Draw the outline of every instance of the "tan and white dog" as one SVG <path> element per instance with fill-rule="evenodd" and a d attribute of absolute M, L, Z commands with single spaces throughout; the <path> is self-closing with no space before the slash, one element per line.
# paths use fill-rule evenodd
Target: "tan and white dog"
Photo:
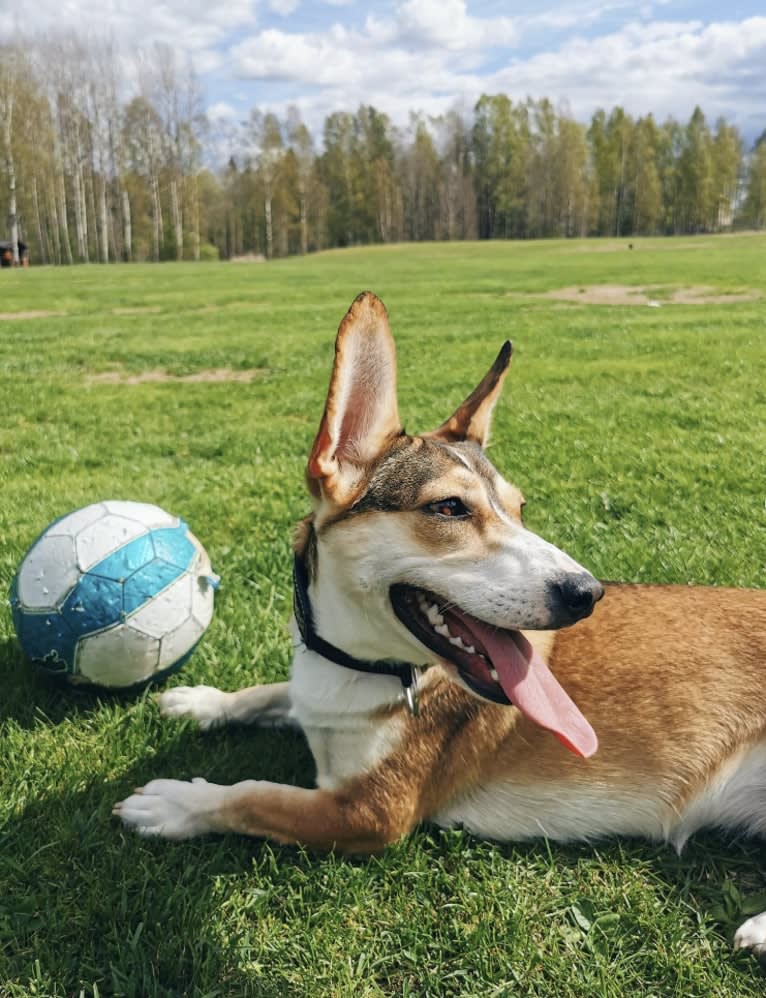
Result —
<path fill-rule="evenodd" d="M 315 509 L 297 531 L 295 653 L 290 682 L 226 693 L 206 686 L 173 688 L 159 698 L 163 716 L 196 718 L 203 729 L 229 722 L 297 723 L 306 734 L 317 767 L 316 790 L 256 781 L 221 787 L 204 781 L 154 780 L 114 808 L 121 820 L 141 833 L 173 839 L 229 831 L 351 853 L 381 850 L 425 819 L 497 840 L 587 840 L 611 834 L 639 835 L 680 845 L 705 825 L 754 835 L 766 833 L 766 592 L 681 586 L 607 585 L 606 589 L 571 558 L 523 527 L 521 492 L 500 476 L 482 451 L 510 358 L 508 342 L 479 386 L 438 430 L 422 436 L 406 435 L 398 416 L 394 346 L 383 304 L 369 292 L 356 298 L 339 329 L 328 399 L 306 472 Z M 766 953 L 766 913 L 750 919 L 736 933 L 735 945 Z"/>

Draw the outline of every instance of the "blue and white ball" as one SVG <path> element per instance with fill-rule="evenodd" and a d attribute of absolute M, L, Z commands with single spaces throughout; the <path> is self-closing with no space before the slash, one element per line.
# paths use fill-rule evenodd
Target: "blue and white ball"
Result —
<path fill-rule="evenodd" d="M 15 628 L 26 655 L 45 669 L 75 682 L 122 690 L 164 677 L 184 665 L 210 623 L 217 580 L 206 552 L 184 521 L 154 505 L 127 501 L 103 501 L 72 512 L 50 525 L 25 555 L 11 587 L 10 600 Z"/>

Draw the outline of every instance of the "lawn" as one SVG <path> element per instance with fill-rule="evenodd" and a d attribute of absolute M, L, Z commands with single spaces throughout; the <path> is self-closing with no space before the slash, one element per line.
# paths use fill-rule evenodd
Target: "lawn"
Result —
<path fill-rule="evenodd" d="M 380 247 L 268 263 L 96 267 L 0 272 L 0 589 L 5 593 L 24 550 L 53 517 L 101 498 L 145 499 L 183 515 L 207 548 L 223 581 L 209 633 L 176 682 L 208 682 L 228 689 L 287 677 L 291 525 L 309 509 L 302 482 L 305 459 L 322 410 L 337 325 L 354 294 L 371 287 L 387 302 L 400 356 L 400 407 L 409 431 L 433 428 L 475 385 L 508 335 L 516 343 L 512 372 L 495 419 L 491 458 L 527 495 L 527 522 L 604 579 L 763 586 L 766 569 L 765 475 L 766 427 L 766 236 L 748 236 L 651 241 L 514 243 Z M 140 840 L 110 819 L 111 804 L 154 776 L 202 777 L 227 783 L 250 777 L 312 783 L 311 759 L 296 734 L 238 729 L 201 735 L 190 724 L 161 722 L 151 693 L 126 699 L 60 689 L 23 662 L 5 604 L 0 620 L 0 996 L 250 996 L 649 996 L 763 996 L 766 976 L 755 961 L 728 948 L 744 896 L 766 888 L 762 848 L 709 835 L 695 838 L 680 858 L 669 848 L 623 840 L 570 849 L 547 843 L 500 846 L 425 827 L 376 859 L 349 860 L 227 836 L 174 844 Z M 640 285 L 654 304 L 588 304 L 545 297 L 546 291 Z M 693 287 L 733 299 L 709 304 L 672 303 L 672 290 Z M 204 371 L 211 381 L 178 380 Z"/>

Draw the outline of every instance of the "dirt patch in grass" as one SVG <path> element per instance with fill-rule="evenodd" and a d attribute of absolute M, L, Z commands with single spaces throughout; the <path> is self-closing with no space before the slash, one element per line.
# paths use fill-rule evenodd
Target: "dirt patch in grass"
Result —
<path fill-rule="evenodd" d="M 510 292 L 511 296 L 541 298 L 545 299 L 599 305 L 635 305 L 656 307 L 667 304 L 707 305 L 714 304 L 729 304 L 757 300 L 762 296 L 758 290 L 750 289 L 729 293 L 722 293 L 717 289 L 707 286 L 697 286 L 682 288 L 671 286 L 633 286 L 604 284 L 599 285 L 567 287 L 546 292 L 526 295 L 522 292 Z"/>
<path fill-rule="evenodd" d="M 174 375 L 162 369 L 152 370 L 132 374 L 122 371 L 107 371 L 91 376 L 89 380 L 91 384 L 134 385 L 149 383 L 249 383 L 265 373 L 265 369 L 261 368 L 242 370 L 234 370 L 226 368 L 204 370 L 187 375 Z"/>
<path fill-rule="evenodd" d="M 114 315 L 130 315 L 153 314 L 161 312 L 161 306 L 136 306 L 134 307 L 124 307 L 114 308 L 112 311 Z"/>
<path fill-rule="evenodd" d="M 565 248 L 561 252 L 570 254 L 579 253 L 613 253 L 633 251 L 642 251 L 646 252 L 648 248 L 644 246 L 639 242 L 621 241 L 612 241 L 605 243 L 596 243 L 591 239 L 585 243 Z M 714 241 L 706 240 L 682 242 L 673 240 L 672 248 L 676 250 L 700 250 L 709 249 L 715 246 Z M 650 250 L 653 253 L 657 246 L 652 246 Z"/>
<path fill-rule="evenodd" d="M 757 300 L 762 295 L 756 290 L 748 290 L 730 293 L 720 293 L 715 289 L 708 286 L 689 287 L 676 290 L 672 296 L 672 301 L 683 304 L 724 304 Z"/>
<path fill-rule="evenodd" d="M 35 311 L 0 312 L 0 321 L 28 320 L 63 316 L 65 313 L 54 311 L 44 311 L 39 310 Z"/>
<path fill-rule="evenodd" d="M 561 301 L 573 301 L 588 304 L 629 305 L 647 304 L 648 298 L 641 287 L 634 287 L 619 285 L 598 285 L 583 287 L 570 287 L 552 290 L 539 296 L 545 298 Z"/>
<path fill-rule="evenodd" d="M 229 263 L 262 263 L 266 262 L 266 258 L 263 254 L 250 253 L 242 255 L 230 257 Z"/>

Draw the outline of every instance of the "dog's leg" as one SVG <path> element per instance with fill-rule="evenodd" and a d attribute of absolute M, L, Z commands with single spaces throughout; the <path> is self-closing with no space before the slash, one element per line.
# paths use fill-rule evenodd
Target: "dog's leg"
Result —
<path fill-rule="evenodd" d="M 382 851 L 386 845 L 410 831 L 418 819 L 418 787 L 413 786 L 384 787 L 373 773 L 337 790 L 305 789 L 263 781 L 247 781 L 231 786 L 219 786 L 198 778 L 189 782 L 164 779 L 154 780 L 114 807 L 113 813 L 140 834 L 178 840 L 212 832 L 220 833 L 233 832 L 323 850 L 335 849 L 347 853 L 368 853 Z"/>
<path fill-rule="evenodd" d="M 737 930 L 734 937 L 734 949 L 750 949 L 755 955 L 761 958 L 766 958 L 766 911 L 747 920 Z"/>
<path fill-rule="evenodd" d="M 254 686 L 235 692 L 225 692 L 209 686 L 179 687 L 168 690 L 159 697 L 160 714 L 167 717 L 194 718 L 204 730 L 230 723 L 254 723 L 268 726 L 291 725 L 298 724 L 290 716 L 289 682 Z"/>

